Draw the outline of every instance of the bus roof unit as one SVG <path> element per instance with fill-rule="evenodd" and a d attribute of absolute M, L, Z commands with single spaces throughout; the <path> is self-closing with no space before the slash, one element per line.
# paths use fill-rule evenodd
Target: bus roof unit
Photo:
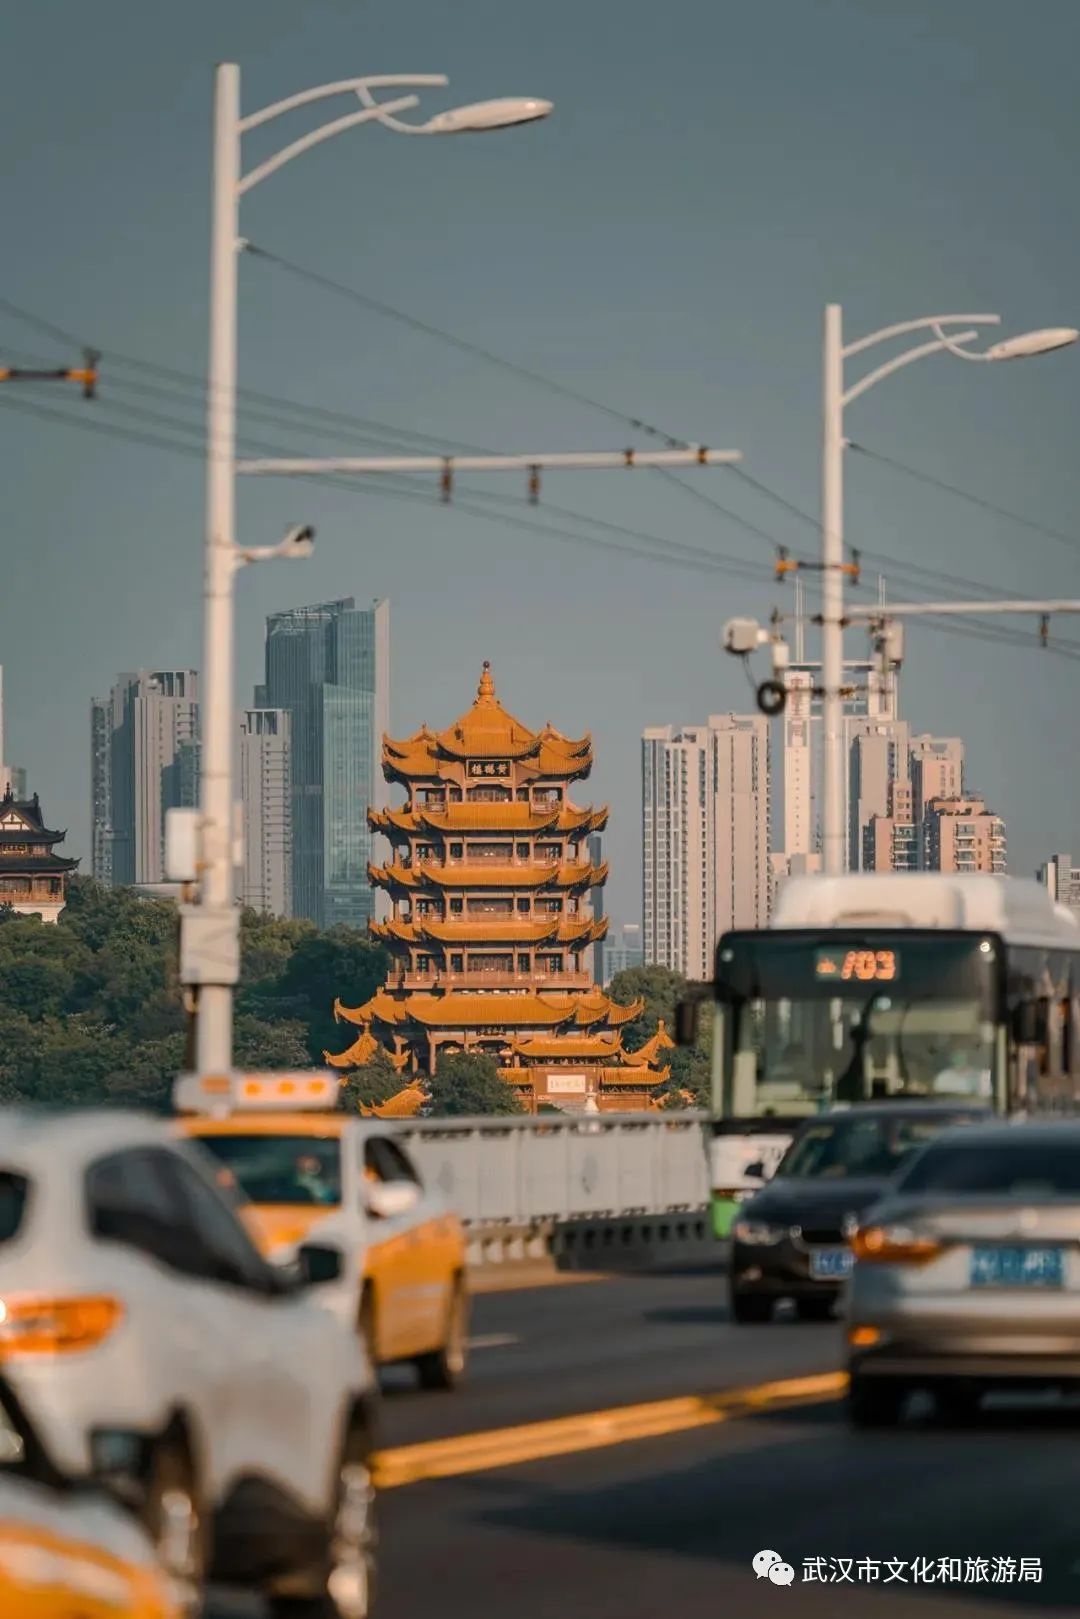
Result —
<path fill-rule="evenodd" d="M 787 879 L 781 886 L 771 928 L 858 927 L 936 928 L 1002 934 L 1013 942 L 1076 949 L 1080 944 L 1080 923 L 1070 910 L 1056 903 L 1043 885 L 1031 880 L 979 874 L 965 875 L 934 873 L 869 873 L 838 876 L 801 876 Z"/>

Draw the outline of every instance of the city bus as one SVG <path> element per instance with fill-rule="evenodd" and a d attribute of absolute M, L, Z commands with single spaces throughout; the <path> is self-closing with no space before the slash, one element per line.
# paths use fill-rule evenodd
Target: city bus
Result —
<path fill-rule="evenodd" d="M 1080 1095 L 1080 922 L 1037 882 L 986 875 L 876 873 L 792 878 L 782 885 L 771 924 L 763 930 L 726 932 L 717 945 L 710 1148 L 713 1224 L 718 1235 L 726 1235 L 739 1203 L 772 1174 L 800 1122 L 825 1109 L 887 1099 L 981 1099 L 1004 1116 L 1073 1109 Z"/>

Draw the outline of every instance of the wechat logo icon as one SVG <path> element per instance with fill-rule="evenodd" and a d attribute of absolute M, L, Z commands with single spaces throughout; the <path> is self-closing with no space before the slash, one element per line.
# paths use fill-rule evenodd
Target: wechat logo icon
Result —
<path fill-rule="evenodd" d="M 758 1579 L 767 1577 L 774 1584 L 784 1586 L 790 1585 L 794 1580 L 795 1575 L 794 1568 L 783 1560 L 779 1553 L 771 1550 L 761 1550 L 754 1556 L 752 1565 Z"/>

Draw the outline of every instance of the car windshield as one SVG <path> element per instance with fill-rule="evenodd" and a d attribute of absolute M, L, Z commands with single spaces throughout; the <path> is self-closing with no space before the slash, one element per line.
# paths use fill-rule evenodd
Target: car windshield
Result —
<path fill-rule="evenodd" d="M 18 1234 L 22 1224 L 28 1199 L 29 1183 L 25 1177 L 11 1171 L 0 1170 L 0 1243 L 13 1240 Z"/>
<path fill-rule="evenodd" d="M 228 1170 L 251 1203 L 257 1205 L 299 1205 L 338 1206 L 341 1201 L 341 1155 L 339 1139 L 298 1135 L 208 1133 L 197 1138 Z"/>
<path fill-rule="evenodd" d="M 963 1116 L 944 1115 L 940 1117 L 866 1117 L 854 1113 L 839 1119 L 822 1121 L 805 1127 L 792 1144 L 777 1169 L 777 1178 L 847 1179 L 852 1178 L 889 1178 L 896 1173 L 903 1161 L 945 1127 L 963 1121 Z"/>
<path fill-rule="evenodd" d="M 1080 1195 L 1080 1145 L 1073 1141 L 1048 1142 L 1044 1137 L 1027 1141 L 1019 1135 L 1015 1140 L 990 1144 L 974 1142 L 938 1143 L 910 1166 L 897 1188 L 905 1193 L 930 1191 L 963 1194 L 994 1194 L 1009 1197 Z"/>

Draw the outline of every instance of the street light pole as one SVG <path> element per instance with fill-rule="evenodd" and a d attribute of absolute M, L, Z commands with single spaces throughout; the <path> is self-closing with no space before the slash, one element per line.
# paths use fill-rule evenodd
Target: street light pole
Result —
<path fill-rule="evenodd" d="M 240 146 L 239 67 L 227 62 L 216 67 L 214 90 L 206 499 L 204 555 L 203 688 L 201 695 L 201 905 L 205 919 L 219 924 L 222 940 L 238 940 L 239 921 L 234 902 L 232 860 L 232 706 L 234 681 L 235 455 L 237 342 L 237 277 Z M 202 1074 L 229 1069 L 232 1055 L 233 990 L 238 970 L 237 949 L 227 949 L 217 976 L 228 981 L 199 984 L 196 1029 L 196 1066 Z"/>
<path fill-rule="evenodd" d="M 943 352 L 964 360 L 984 362 L 1017 359 L 1047 353 L 1075 342 L 1080 333 L 1071 328 L 1041 329 L 999 342 L 986 351 L 971 351 L 962 346 L 979 335 L 978 328 L 1001 323 L 996 314 L 940 315 L 894 324 L 844 345 L 841 305 L 826 306 L 823 351 L 823 444 L 821 505 L 823 785 L 823 871 L 833 876 L 847 868 L 847 833 L 843 815 L 846 762 L 843 749 L 844 575 L 850 568 L 844 561 L 843 483 L 844 413 L 847 405 L 894 372 L 928 355 Z M 930 332 L 930 339 L 900 353 L 845 388 L 845 360 L 889 340 L 913 332 Z M 971 329 L 946 331 L 961 325 Z"/>
<path fill-rule="evenodd" d="M 842 813 L 844 796 L 843 705 L 843 477 L 843 350 L 841 305 L 829 304 L 825 311 L 823 354 L 823 445 L 821 507 L 821 640 L 823 703 L 823 867 L 826 874 L 839 874 L 846 868 L 846 839 Z"/>
<path fill-rule="evenodd" d="M 239 976 L 239 914 L 235 903 L 233 853 L 233 783 L 234 589 L 236 572 L 247 563 L 277 556 L 300 557 L 311 553 L 311 530 L 295 529 L 279 547 L 237 548 L 235 529 L 237 326 L 240 197 L 302 152 L 347 129 L 375 121 L 394 131 L 408 133 L 457 133 L 529 122 L 547 115 L 552 104 L 535 98 L 506 98 L 445 112 L 419 127 L 402 123 L 395 115 L 418 105 L 414 93 L 379 104 L 371 93 L 374 88 L 443 86 L 443 75 L 383 75 L 339 81 L 302 92 L 242 119 L 240 103 L 240 69 L 234 62 L 217 65 L 214 83 L 206 493 L 203 582 L 202 737 L 200 805 L 197 846 L 198 903 L 181 909 L 181 977 L 196 993 L 196 1065 L 203 1074 L 223 1073 L 231 1067 L 234 988 Z M 288 145 L 244 176 L 241 163 L 242 133 L 305 105 L 343 94 L 356 95 L 361 109 L 329 122 Z"/>

